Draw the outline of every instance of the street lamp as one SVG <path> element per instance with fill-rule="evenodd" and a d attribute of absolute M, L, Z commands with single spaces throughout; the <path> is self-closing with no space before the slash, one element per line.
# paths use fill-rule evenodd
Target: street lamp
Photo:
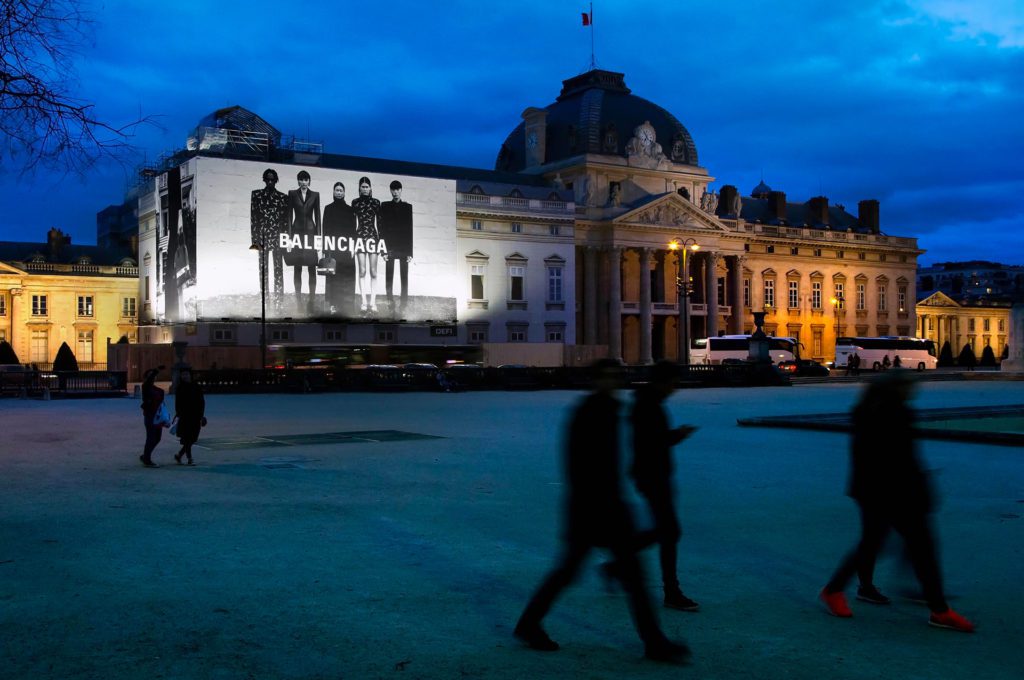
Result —
<path fill-rule="evenodd" d="M 261 309 L 260 345 L 261 353 L 261 371 L 265 370 L 266 366 L 266 353 L 267 349 L 266 340 L 266 282 L 267 255 L 265 249 L 265 244 L 259 243 L 254 243 L 250 246 L 250 250 L 257 251 L 259 255 L 260 279 Z"/>
<path fill-rule="evenodd" d="M 681 310 L 681 320 L 679 336 L 679 362 L 688 365 L 690 356 L 689 319 L 688 301 L 693 289 L 688 272 L 687 263 L 687 251 L 696 252 L 700 247 L 693 238 L 680 239 L 676 237 L 668 245 L 670 251 L 680 251 L 680 263 L 679 274 L 676 278 L 676 284 L 679 303 Z"/>
<path fill-rule="evenodd" d="M 839 311 L 843 308 L 844 298 L 842 294 L 839 294 L 830 298 L 830 301 L 833 306 L 835 325 L 835 340 L 838 345 L 839 333 Z M 834 351 L 833 363 L 834 365 L 838 358 Z"/>

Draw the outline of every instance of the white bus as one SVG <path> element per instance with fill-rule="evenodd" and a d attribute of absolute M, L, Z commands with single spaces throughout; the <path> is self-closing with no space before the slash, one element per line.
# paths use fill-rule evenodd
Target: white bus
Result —
<path fill-rule="evenodd" d="M 836 368 L 846 367 L 850 355 L 856 352 L 860 360 L 860 369 L 882 370 L 884 364 L 884 360 L 887 356 L 891 367 L 899 355 L 901 367 L 920 370 L 935 369 L 937 365 L 937 357 L 934 343 L 930 340 L 903 336 L 884 336 L 882 337 L 841 337 L 837 339 L 835 364 Z"/>
<path fill-rule="evenodd" d="M 721 364 L 725 359 L 745 360 L 749 357 L 750 335 L 726 335 L 716 337 L 699 339 L 695 341 L 695 346 L 690 353 L 690 359 L 692 364 Z M 771 361 L 776 364 L 786 361 L 797 361 L 800 357 L 799 351 L 800 345 L 796 339 L 789 337 L 776 337 L 768 336 L 769 350 Z"/>

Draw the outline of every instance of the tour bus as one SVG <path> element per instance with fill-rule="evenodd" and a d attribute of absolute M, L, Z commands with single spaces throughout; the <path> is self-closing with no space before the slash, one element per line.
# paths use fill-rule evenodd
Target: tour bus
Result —
<path fill-rule="evenodd" d="M 935 369 L 937 365 L 937 357 L 934 343 L 930 340 L 903 336 L 885 336 L 881 337 L 841 337 L 836 340 L 835 368 L 846 367 L 850 355 L 856 352 L 860 360 L 860 369 L 882 370 L 884 363 L 884 358 L 888 357 L 890 366 L 894 363 L 896 356 L 899 356 L 901 367 L 920 370 Z"/>
<path fill-rule="evenodd" d="M 690 353 L 691 364 L 720 364 L 726 359 L 745 360 L 749 357 L 750 335 L 726 335 L 716 337 L 699 339 L 695 340 L 695 346 Z M 800 344 L 796 339 L 789 337 L 778 337 L 768 336 L 770 359 L 776 364 L 787 361 L 791 362 L 799 360 L 800 356 L 799 351 Z"/>

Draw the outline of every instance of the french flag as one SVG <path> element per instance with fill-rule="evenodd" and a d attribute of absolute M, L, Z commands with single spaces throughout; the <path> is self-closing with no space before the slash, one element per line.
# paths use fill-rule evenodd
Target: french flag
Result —
<path fill-rule="evenodd" d="M 588 12 L 582 12 L 582 26 L 590 26 L 592 23 L 592 14 Z"/>

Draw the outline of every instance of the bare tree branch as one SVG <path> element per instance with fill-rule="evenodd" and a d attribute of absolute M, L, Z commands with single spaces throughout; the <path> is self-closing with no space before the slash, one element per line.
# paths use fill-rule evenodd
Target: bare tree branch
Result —
<path fill-rule="evenodd" d="M 132 147 L 130 141 L 139 125 L 152 122 L 146 117 L 121 126 L 100 119 L 96 114 L 94 105 L 75 94 L 76 76 L 71 65 L 81 46 L 88 43 L 91 35 L 92 23 L 82 8 L 82 0 L 0 0 L 0 152 L 0 172 L 5 165 L 17 167 L 24 174 L 39 168 L 58 169 L 80 174 L 102 159 L 125 160 Z"/>

